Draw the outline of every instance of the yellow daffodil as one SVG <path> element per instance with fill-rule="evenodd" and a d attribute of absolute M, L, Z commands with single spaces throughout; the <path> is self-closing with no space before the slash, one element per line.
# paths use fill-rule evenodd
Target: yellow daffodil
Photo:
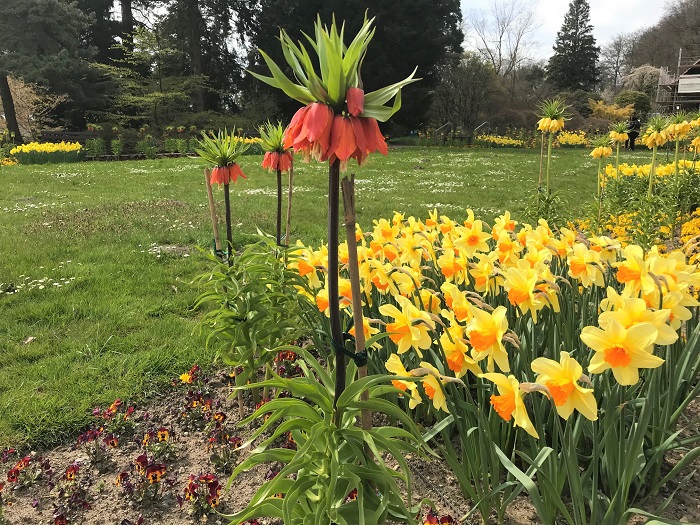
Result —
<path fill-rule="evenodd" d="M 482 231 L 483 223 L 479 220 L 475 220 L 470 227 L 463 227 L 457 228 L 458 237 L 454 241 L 454 246 L 457 248 L 469 258 L 472 258 L 478 252 L 484 252 L 489 251 L 487 241 L 491 235 Z"/>
<path fill-rule="evenodd" d="M 600 257 L 599 253 L 593 250 L 589 250 L 587 246 L 581 243 L 578 243 L 573 246 L 572 252 L 568 255 L 567 262 L 569 266 L 569 275 L 580 281 L 585 288 L 589 288 L 593 285 L 600 287 L 604 287 L 604 278 L 600 261 Z"/>
<path fill-rule="evenodd" d="M 432 340 L 429 332 L 435 329 L 435 324 L 429 314 L 416 308 L 407 297 L 397 296 L 395 298 L 402 310 L 393 305 L 386 304 L 379 307 L 379 311 L 383 316 L 394 317 L 394 322 L 387 323 L 386 330 L 391 340 L 398 345 L 398 354 L 406 353 L 411 347 L 415 349 L 419 357 L 423 357 L 421 350 L 430 348 Z"/>
<path fill-rule="evenodd" d="M 508 268 L 503 286 L 507 293 L 508 300 L 513 306 L 517 306 L 522 314 L 530 312 L 535 323 L 537 319 L 537 312 L 542 306 L 537 300 L 535 296 L 535 289 L 538 279 L 537 271 L 532 268 L 527 260 L 519 260 L 517 267 Z"/>
<path fill-rule="evenodd" d="M 503 280 L 496 268 L 495 264 L 498 258 L 498 254 L 495 252 L 488 253 L 480 253 L 476 255 L 477 262 L 473 264 L 473 268 L 468 271 L 474 280 L 474 287 L 476 291 L 486 295 L 497 295 L 500 291 Z"/>
<path fill-rule="evenodd" d="M 419 296 L 421 301 L 421 305 L 422 309 L 430 313 L 435 314 L 439 314 L 441 307 L 441 302 L 439 296 L 434 292 L 426 288 L 421 288 L 419 291 Z"/>
<path fill-rule="evenodd" d="M 538 438 L 540 438 L 532 423 L 527 413 L 524 403 L 523 398 L 525 394 L 520 388 L 520 384 L 516 378 L 512 375 L 507 377 L 503 374 L 497 373 L 487 373 L 479 376 L 492 382 L 496 385 L 499 395 L 491 395 L 490 403 L 501 418 L 507 421 L 514 419 L 514 425 L 522 428 L 532 436 Z"/>
<path fill-rule="evenodd" d="M 457 252 L 453 249 L 446 249 L 443 253 L 437 260 L 437 264 L 441 272 L 448 281 L 458 284 L 464 283 L 466 276 L 467 260 L 461 252 Z"/>
<path fill-rule="evenodd" d="M 419 366 L 432 372 L 424 376 L 423 381 L 423 387 L 427 396 L 433 401 L 433 407 L 437 410 L 442 410 L 447 413 L 449 413 L 444 392 L 442 386 L 445 383 L 440 379 L 441 375 L 437 369 L 429 363 L 425 362 L 421 362 Z"/>
<path fill-rule="evenodd" d="M 469 319 L 471 314 L 470 309 L 470 304 L 467 299 L 465 293 L 452 283 L 446 282 L 440 287 L 447 305 L 452 311 L 458 321 L 463 322 Z"/>
<path fill-rule="evenodd" d="M 536 382 L 547 387 L 555 404 L 557 412 L 563 419 L 568 419 L 574 410 L 578 410 L 583 416 L 592 421 L 597 420 L 597 406 L 595 397 L 592 389 L 583 387 L 578 384 L 584 374 L 581 365 L 566 352 L 561 351 L 559 362 L 542 357 L 535 359 L 530 366 L 537 375 Z"/>
<path fill-rule="evenodd" d="M 609 326 L 612 319 L 616 320 L 625 328 L 629 328 L 640 323 L 650 323 L 657 329 L 658 333 L 654 343 L 658 345 L 669 345 L 674 343 L 678 338 L 678 334 L 667 322 L 671 314 L 671 310 L 662 310 L 652 311 L 647 308 L 646 302 L 642 299 L 631 297 L 624 297 L 618 296 L 618 305 L 614 310 L 605 311 L 600 314 L 598 323 L 604 329 Z"/>
<path fill-rule="evenodd" d="M 664 360 L 652 354 L 654 343 L 658 335 L 658 331 L 652 323 L 642 323 L 634 325 L 627 330 L 617 319 L 609 319 L 604 329 L 590 326 L 583 328 L 580 338 L 589 347 L 596 352 L 588 367 L 589 372 L 596 374 L 611 369 L 617 382 L 624 386 L 636 384 L 639 380 L 639 368 L 655 368 L 663 364 Z"/>
<path fill-rule="evenodd" d="M 523 250 L 523 246 L 518 242 L 512 238 L 510 233 L 502 230 L 498 237 L 495 251 L 497 254 L 499 262 L 503 265 L 511 266 L 516 265 L 519 258 L 519 253 Z"/>
<path fill-rule="evenodd" d="M 408 391 L 411 396 L 409 400 L 409 408 L 414 409 L 422 400 L 415 381 L 403 380 L 392 380 L 392 385 L 398 389 L 404 392 Z M 402 363 L 400 357 L 396 354 L 391 354 L 389 358 L 385 364 L 385 368 L 392 374 L 402 377 L 410 377 L 411 375 L 405 368 Z"/>
<path fill-rule="evenodd" d="M 508 356 L 502 339 L 508 329 L 507 310 L 504 306 L 500 306 L 490 313 L 475 307 L 471 307 L 472 318 L 467 327 L 466 332 L 472 347 L 472 355 L 476 362 L 488 357 L 487 370 L 491 373 L 494 369 L 494 362 L 500 370 L 506 372 L 510 371 Z"/>
<path fill-rule="evenodd" d="M 450 324 L 447 330 L 440 335 L 440 343 L 445 353 L 448 367 L 455 373 L 455 377 L 459 378 L 465 375 L 467 371 L 471 371 L 475 375 L 481 374 L 482 370 L 478 366 L 477 362 L 468 355 L 469 349 L 464 338 L 465 332 L 465 328 L 459 324 L 452 316 L 449 320 Z"/>

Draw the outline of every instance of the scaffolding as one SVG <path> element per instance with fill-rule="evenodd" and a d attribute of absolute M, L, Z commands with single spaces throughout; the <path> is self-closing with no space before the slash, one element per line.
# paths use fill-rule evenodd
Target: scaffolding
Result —
<path fill-rule="evenodd" d="M 661 68 L 657 90 L 656 111 L 663 113 L 671 113 L 682 110 L 689 111 L 697 111 L 700 107 L 700 56 L 683 56 L 683 50 L 680 48 L 676 72 L 673 76 L 668 67 Z"/>

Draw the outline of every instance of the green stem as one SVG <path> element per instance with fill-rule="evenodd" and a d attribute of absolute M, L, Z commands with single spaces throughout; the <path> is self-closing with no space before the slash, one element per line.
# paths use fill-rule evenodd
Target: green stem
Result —
<path fill-rule="evenodd" d="M 602 230 L 601 220 L 602 204 L 603 191 L 602 190 L 602 184 L 601 186 L 603 176 L 601 172 L 602 166 L 602 157 L 600 157 L 598 165 L 597 184 L 597 189 L 598 211 L 598 233 L 600 234 Z"/>
<path fill-rule="evenodd" d="M 647 195 L 650 202 L 652 198 L 652 193 L 654 181 L 656 164 L 657 148 L 656 144 L 653 147 L 649 178 L 649 183 Z"/>
<path fill-rule="evenodd" d="M 340 161 L 336 159 L 329 167 L 328 206 L 328 291 L 331 337 L 331 341 L 339 345 L 343 345 L 343 340 L 339 302 L 339 264 L 338 253 L 339 241 L 338 237 L 339 231 L 339 197 L 340 175 Z M 338 407 L 337 402 L 345 387 L 346 378 L 345 357 L 343 353 L 334 349 L 335 357 L 335 388 L 334 407 Z M 335 415 L 335 424 L 340 427 L 341 414 L 336 408 Z"/>
<path fill-rule="evenodd" d="M 546 190 L 548 195 L 552 194 L 551 193 L 550 186 L 550 169 L 551 165 L 552 149 L 554 134 L 550 132 L 548 140 L 547 156 L 546 175 Z"/>
<path fill-rule="evenodd" d="M 225 184 L 224 187 L 225 212 L 226 224 L 227 246 L 226 248 L 227 252 L 227 259 L 229 267 L 232 265 L 232 229 L 231 218 L 230 195 L 230 191 L 229 184 Z"/>
<path fill-rule="evenodd" d="M 282 173 L 279 169 L 276 170 L 277 180 L 277 202 L 276 241 L 278 246 L 281 246 L 281 232 L 282 210 Z"/>

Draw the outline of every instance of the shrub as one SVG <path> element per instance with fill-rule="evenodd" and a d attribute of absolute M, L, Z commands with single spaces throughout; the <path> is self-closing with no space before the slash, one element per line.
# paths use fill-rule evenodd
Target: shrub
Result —
<path fill-rule="evenodd" d="M 624 90 L 617 95 L 614 100 L 615 104 L 619 106 L 625 106 L 629 104 L 633 104 L 638 117 L 643 121 L 646 116 L 651 110 L 651 101 L 648 95 L 640 91 Z"/>
<path fill-rule="evenodd" d="M 106 147 L 105 140 L 99 137 L 94 139 L 87 139 L 85 146 L 85 150 L 86 156 L 91 157 L 98 157 L 104 155 L 106 152 Z"/>

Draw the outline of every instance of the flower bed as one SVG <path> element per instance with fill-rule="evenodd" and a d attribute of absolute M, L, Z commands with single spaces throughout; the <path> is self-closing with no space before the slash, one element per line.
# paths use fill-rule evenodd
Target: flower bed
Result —
<path fill-rule="evenodd" d="M 85 155 L 81 144 L 76 142 L 44 143 L 31 142 L 30 143 L 17 146 L 10 150 L 10 155 L 16 159 L 19 164 L 41 164 L 58 163 L 79 162 L 84 160 Z"/>

